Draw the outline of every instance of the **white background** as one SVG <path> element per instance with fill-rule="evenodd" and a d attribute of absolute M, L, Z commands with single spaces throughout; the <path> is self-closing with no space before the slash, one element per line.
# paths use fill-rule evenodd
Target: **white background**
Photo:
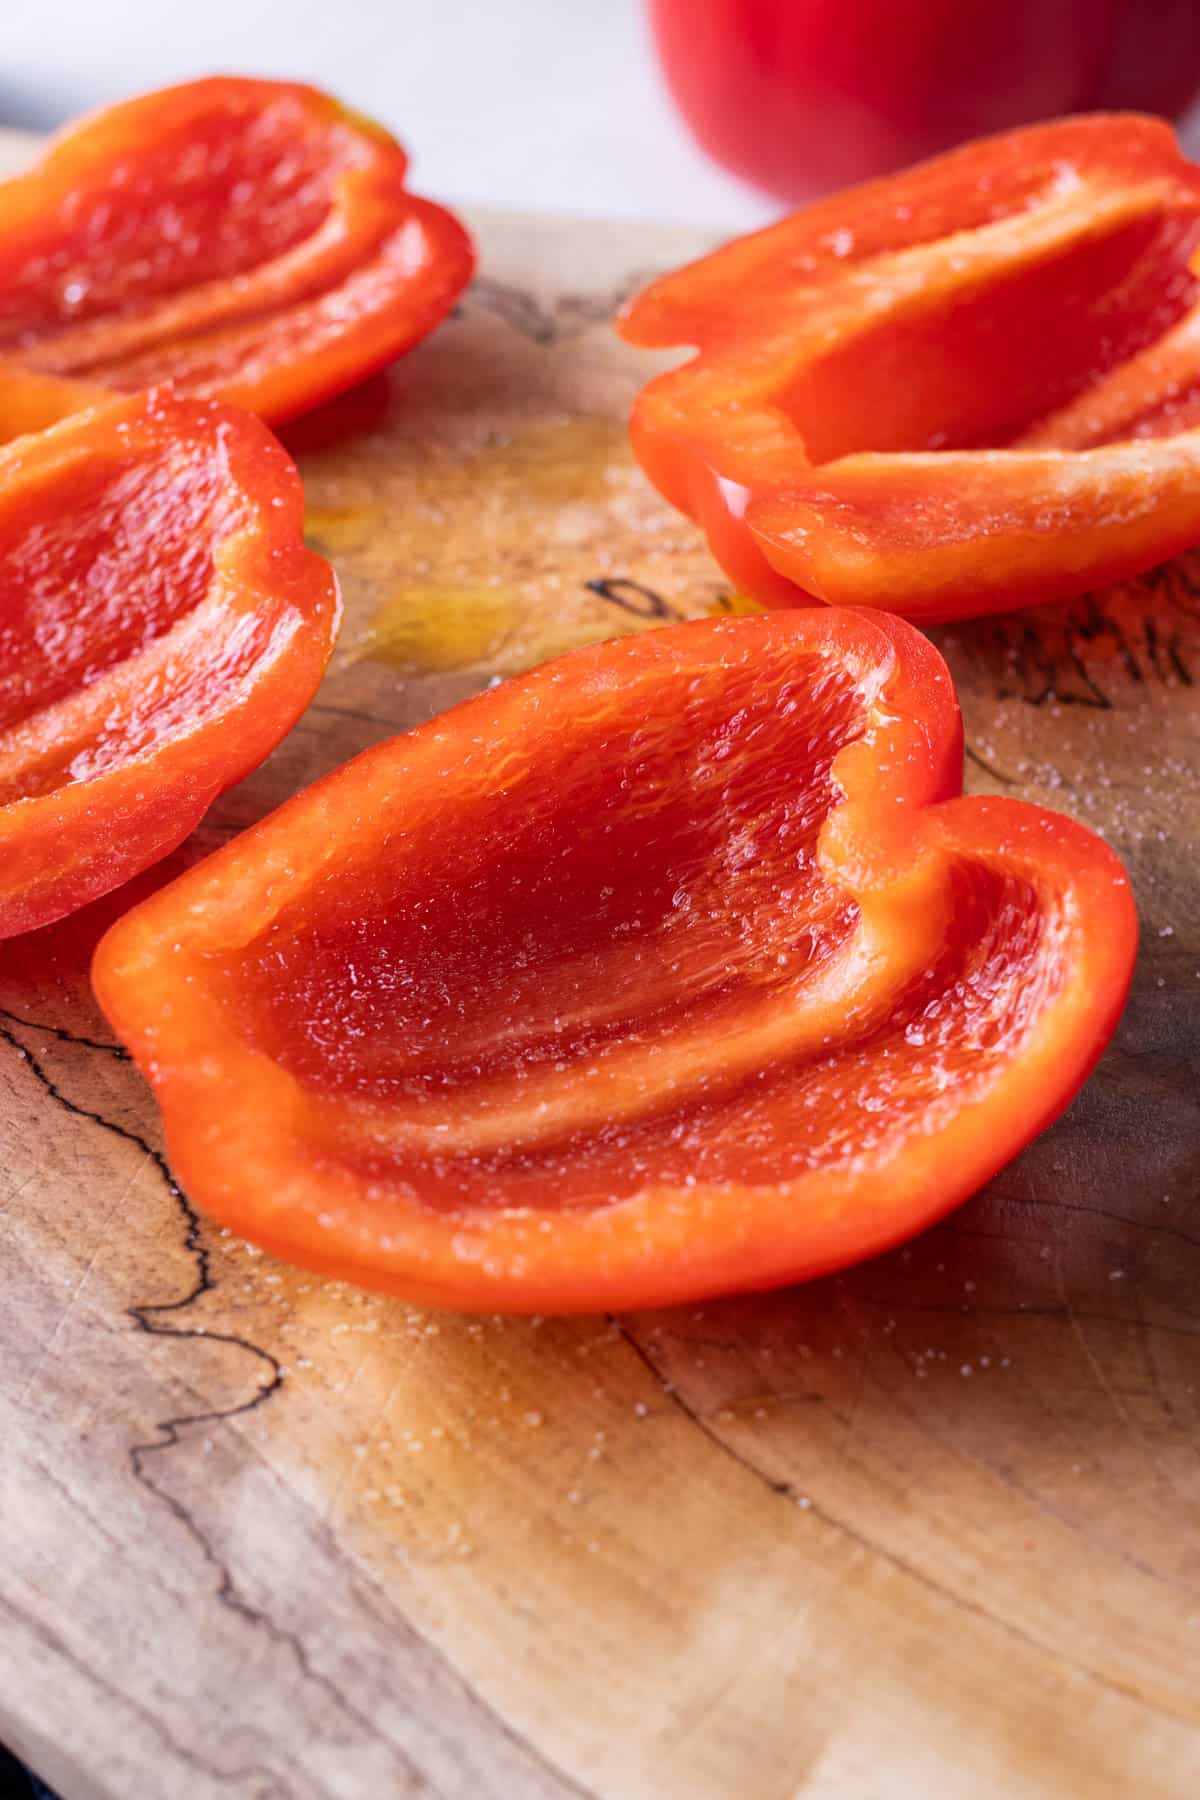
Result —
<path fill-rule="evenodd" d="M 640 0 L 40 0 L 0 0 L 0 124 L 46 129 L 88 108 L 158 85 L 215 72 L 290 76 L 314 82 L 386 123 L 413 156 L 415 188 L 448 201 L 735 228 L 763 222 L 779 210 L 706 161 L 677 120 L 661 82 Z"/>
<path fill-rule="evenodd" d="M 289 76 L 310 80 L 385 122 L 410 149 L 417 188 L 448 201 L 743 230 L 772 218 L 778 209 L 708 162 L 693 145 L 666 96 L 650 40 L 643 0 L 0 0 L 0 124 L 49 128 L 81 111 L 161 84 L 216 72 Z M 1200 154 L 1200 109 L 1184 134 L 1192 155 Z M 699 15 L 710 0 L 693 0 Z"/>

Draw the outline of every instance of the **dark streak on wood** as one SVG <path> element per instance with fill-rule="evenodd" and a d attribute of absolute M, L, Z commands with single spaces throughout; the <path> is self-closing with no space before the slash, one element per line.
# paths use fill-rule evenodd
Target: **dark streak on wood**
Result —
<path fill-rule="evenodd" d="M 488 278 L 476 278 L 470 289 L 471 302 L 498 318 L 537 345 L 547 345 L 555 339 L 557 329 L 553 314 L 526 290 Z"/>
<path fill-rule="evenodd" d="M 67 1029 L 17 1015 L 7 1008 L 0 1006 L 0 1018 L 17 1027 L 44 1033 L 51 1036 L 58 1041 L 101 1052 L 112 1056 L 117 1060 L 127 1062 L 131 1060 L 129 1053 L 122 1045 L 94 1039 L 71 1032 Z"/>
<path fill-rule="evenodd" d="M 1118 1680 L 1047 1645 L 1034 1634 L 928 1575 L 917 1565 L 893 1552 L 882 1541 L 867 1536 L 815 1504 L 808 1496 L 800 1496 L 792 1483 L 774 1477 L 725 1439 L 691 1407 L 674 1383 L 670 1383 L 630 1330 L 614 1315 L 606 1315 L 610 1324 L 683 1416 L 721 1453 L 774 1495 L 848 1538 L 959 1611 L 965 1612 L 1066 1668 L 1105 1691 L 1135 1701 L 1153 1715 L 1194 1725 L 1191 1714 L 1153 1702 L 1134 1686 Z"/>
<path fill-rule="evenodd" d="M 369 711 L 322 702 L 313 702 L 308 709 L 309 714 L 321 713 L 334 717 L 381 728 L 398 735 L 406 728 L 394 718 L 386 717 Z"/>
<path fill-rule="evenodd" d="M 1037 708 L 1050 702 L 1112 710 L 1113 700 L 1097 673 L 1091 648 L 1104 642 L 1111 646 L 1128 682 L 1143 688 L 1150 683 L 1196 685 L 1187 654 L 1199 613 L 1200 581 L 1186 557 L 1156 567 L 1120 589 L 1088 593 L 1077 600 L 999 621 L 991 637 L 997 657 L 1010 663 L 1017 684 L 997 683 L 997 698 L 1017 698 Z"/>
<path fill-rule="evenodd" d="M 477 277 L 469 290 L 468 305 L 474 305 L 500 319 L 535 345 L 545 347 L 578 334 L 593 325 L 602 324 L 615 316 L 629 297 L 661 271 L 645 269 L 634 271 L 609 292 L 596 295 L 568 293 L 556 296 L 551 304 L 544 303 L 528 289 L 486 277 Z"/>
<path fill-rule="evenodd" d="M 131 1447 L 129 1455 L 135 1476 L 175 1509 L 175 1503 L 144 1476 L 142 1463 L 147 1455 L 178 1442 L 180 1431 L 187 1426 L 230 1419 L 257 1408 L 284 1383 L 282 1366 L 270 1352 L 235 1334 L 187 1329 L 160 1323 L 156 1315 L 182 1312 L 214 1288 L 208 1249 L 203 1243 L 201 1220 L 175 1179 L 164 1156 L 142 1136 L 101 1113 L 71 1100 L 54 1082 L 32 1051 L 19 1040 L 9 1025 L 0 1025 L 0 1041 L 6 1042 L 23 1061 L 50 1099 L 73 1115 L 92 1123 L 139 1149 L 155 1167 L 185 1224 L 184 1249 L 194 1260 L 196 1278 L 187 1292 L 173 1301 L 132 1305 L 126 1311 L 140 1330 L 150 1335 L 194 1339 L 205 1344 L 222 1343 L 241 1350 L 268 1367 L 269 1376 L 250 1398 L 234 1407 L 167 1419 L 160 1423 L 161 1438 L 151 1443 Z M 30 1026 L 71 1042 L 88 1043 L 54 1027 Z M 113 1047 L 97 1043 L 89 1046 L 107 1052 Z"/>
<path fill-rule="evenodd" d="M 255 1410 L 284 1385 L 283 1369 L 273 1354 L 239 1335 L 207 1329 L 191 1330 L 156 1322 L 152 1315 L 183 1311 L 217 1286 L 211 1274 L 209 1253 L 201 1238 L 202 1222 L 173 1175 L 165 1158 L 137 1133 L 66 1096 L 8 1026 L 0 1025 L 0 1040 L 13 1048 L 54 1103 L 140 1149 L 153 1163 L 185 1223 L 184 1247 L 195 1260 L 197 1276 L 188 1292 L 172 1302 L 134 1305 L 126 1310 L 139 1329 L 151 1335 L 230 1345 L 267 1364 L 270 1377 L 246 1400 L 233 1407 L 177 1415 L 158 1422 L 159 1438 L 129 1447 L 129 1461 L 135 1479 L 163 1505 L 190 1536 L 217 1577 L 215 1593 L 218 1602 L 290 1652 L 303 1679 L 321 1688 L 368 1739 L 382 1735 L 403 1765 L 410 1791 L 437 1800 L 437 1790 L 392 1736 L 381 1731 L 379 1721 L 360 1710 L 338 1683 L 313 1665 L 301 1637 L 246 1600 L 238 1591 L 232 1572 L 192 1513 L 178 1498 L 154 1481 L 146 1469 L 147 1458 L 179 1444 L 182 1432 L 193 1426 L 220 1424 Z M 576 1800 L 593 1800 L 592 1793 L 553 1764 L 542 1751 L 492 1708 L 425 1638 L 421 1640 L 424 1650 L 451 1673 L 468 1703 L 478 1708 L 509 1741 Z M 46 1032 L 57 1039 L 129 1060 L 123 1048 L 75 1035 L 61 1028 L 21 1019 L 1 1008 L 0 1015 L 26 1028 Z M 224 1783 L 256 1774 L 274 1780 L 268 1771 L 257 1767 L 227 1774 L 197 1759 L 168 1735 L 150 1713 L 135 1707 L 180 1756 Z"/>
<path fill-rule="evenodd" d="M 1051 1202 L 1026 1195 L 1003 1196 L 1008 1204 L 1025 1206 L 1035 1209 L 1083 1214 L 1103 1218 L 1112 1222 L 1125 1225 L 1134 1230 L 1169 1236 L 1192 1247 L 1200 1248 L 1200 1239 L 1167 1221 L 1155 1221 L 1140 1219 L 1112 1210 L 1057 1198 Z M 1002 1197 L 998 1189 L 992 1190 Z"/>
<path fill-rule="evenodd" d="M 586 580 L 584 584 L 587 590 L 620 609 L 642 619 L 660 619 L 664 621 L 677 621 L 681 616 L 673 610 L 662 595 L 642 583 L 627 577 L 605 577 Z"/>
<path fill-rule="evenodd" d="M 1014 777 L 1008 775 L 986 759 L 967 742 L 964 746 L 964 754 L 967 759 L 986 773 L 993 779 L 1005 786 L 1012 787 L 1019 785 Z"/>

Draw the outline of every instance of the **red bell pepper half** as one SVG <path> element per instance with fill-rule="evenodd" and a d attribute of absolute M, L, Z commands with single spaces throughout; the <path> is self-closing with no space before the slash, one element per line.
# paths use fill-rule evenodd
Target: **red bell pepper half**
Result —
<path fill-rule="evenodd" d="M 306 85 L 239 78 L 213 78 L 145 95 L 85 118 L 57 136 L 33 171 L 0 186 L 0 352 L 52 373 L 78 375 L 128 392 L 169 381 L 181 392 L 236 402 L 277 423 L 348 387 L 410 348 L 441 320 L 471 276 L 474 252 L 467 234 L 450 212 L 407 191 L 405 153 L 383 129 Z"/>
<path fill-rule="evenodd" d="M 8 371 L 0 376 L 0 433 L 49 425 L 0 448 L 0 938 L 36 928 L 116 887 L 182 842 L 215 797 L 255 767 L 286 733 L 315 693 L 341 616 L 336 580 L 329 565 L 302 545 L 302 488 L 292 461 L 259 419 L 219 404 L 150 393 L 129 398 L 103 393 L 89 410 L 83 386 Z"/>
<path fill-rule="evenodd" d="M 979 1187 L 1068 1104 L 1115 1027 L 1130 976 L 1137 927 L 1125 874 L 1105 845 L 1071 821 L 1015 799 L 962 798 L 960 716 L 945 664 L 918 632 L 885 614 L 814 609 L 682 625 L 563 656 L 349 762 L 126 915 L 102 939 L 92 971 L 99 1001 L 156 1090 L 174 1169 L 197 1204 L 240 1234 L 293 1261 L 422 1302 L 489 1311 L 592 1311 L 766 1287 L 836 1268 L 903 1240 Z"/>
<path fill-rule="evenodd" d="M 1164 123 L 1131 115 L 1071 119 L 994 138 L 826 201 L 653 283 L 628 306 L 621 330 L 636 345 L 696 345 L 696 357 L 648 385 L 633 406 L 632 439 L 643 468 L 665 496 L 704 527 L 715 554 L 740 588 L 769 605 L 801 604 L 810 599 L 884 607 L 921 622 L 959 618 L 1071 595 L 1133 575 L 1200 541 L 1200 285 L 1192 267 L 1200 241 L 1200 170 L 1184 160 Z"/>

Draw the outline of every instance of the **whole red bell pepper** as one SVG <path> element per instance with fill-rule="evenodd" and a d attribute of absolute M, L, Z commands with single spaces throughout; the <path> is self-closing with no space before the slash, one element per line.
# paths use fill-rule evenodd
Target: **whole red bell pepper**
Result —
<path fill-rule="evenodd" d="M 1138 110 L 1174 116 L 1184 110 L 1200 86 L 1200 11 L 1195 0 L 863 0 L 660 0 L 649 0 L 655 35 L 672 94 L 698 140 L 717 160 L 744 178 L 793 203 L 903 166 L 984 134 L 1084 110 Z"/>
<path fill-rule="evenodd" d="M 696 345 L 696 357 L 652 382 L 636 399 L 631 424 L 636 453 L 656 487 L 703 526 L 718 559 L 741 589 L 770 605 L 825 601 L 882 606 L 919 621 L 957 618 L 1070 595 L 1130 576 L 1200 541 L 1200 286 L 1191 266 L 1200 244 L 1200 170 L 1183 159 L 1166 125 L 1129 115 L 1068 120 L 981 142 L 905 173 L 833 198 L 653 283 L 627 307 L 621 330 L 636 345 Z"/>
<path fill-rule="evenodd" d="M 357 382 L 413 345 L 444 316 L 470 277 L 474 256 L 468 235 L 450 212 L 407 191 L 405 153 L 385 131 L 312 88 L 293 83 L 221 77 L 151 93 L 85 118 L 54 139 L 33 170 L 0 186 L 0 351 L 48 372 L 77 375 L 127 391 L 170 381 L 178 391 L 236 402 L 277 423 Z"/>
<path fill-rule="evenodd" d="M 24 431 L 0 450 L 0 937 L 31 930 L 116 887 L 181 843 L 217 795 L 259 764 L 293 724 L 322 679 L 341 608 L 333 570 L 302 544 L 303 500 L 296 468 L 264 424 L 242 411 L 159 392 L 128 398 L 10 369 L 0 372 L 0 437 Z"/>
<path fill-rule="evenodd" d="M 127 914 L 101 941 L 92 971 L 99 1001 L 155 1088 L 172 1165 L 195 1203 L 243 1236 L 299 1263 L 424 1302 L 491 1311 L 588 1311 L 771 1286 L 834 1268 L 898 1242 L 978 1188 L 1069 1102 L 1115 1026 L 1130 976 L 1137 927 L 1126 878 L 1106 846 L 1069 820 L 1017 800 L 960 797 L 961 722 L 945 664 L 920 634 L 888 615 L 816 609 L 683 625 L 569 654 L 357 757 Z"/>

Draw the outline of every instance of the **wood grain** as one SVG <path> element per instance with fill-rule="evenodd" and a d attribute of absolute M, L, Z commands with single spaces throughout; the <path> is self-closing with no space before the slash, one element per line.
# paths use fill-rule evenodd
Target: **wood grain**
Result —
<path fill-rule="evenodd" d="M 1200 888 L 1199 559 L 1114 594 L 938 633 L 965 704 L 969 786 L 1047 800 L 1098 828 L 1130 863 L 1145 931 L 1134 994 L 1116 1043 L 1072 1112 L 966 1208 L 906 1249 L 838 1278 L 763 1298 L 615 1319 L 507 1322 L 429 1315 L 275 1265 L 194 1216 L 161 1157 L 153 1105 L 88 998 L 89 945 L 130 895 L 0 950 L 0 1417 L 3 1421 L 0 1732 L 71 1799 L 154 1796 L 377 1800 L 385 1796 L 864 1800 L 1191 1795 L 1200 1789 Z M 275 757 L 221 803 L 173 864 L 182 866 L 354 751 L 565 645 L 732 603 L 695 533 L 657 501 L 631 465 L 622 425 L 629 398 L 652 362 L 618 346 L 606 323 L 616 295 L 685 248 L 683 235 L 492 218 L 478 221 L 486 275 L 448 327 L 390 374 L 294 429 L 315 540 L 338 561 L 349 607 L 341 645 L 317 701 Z"/>

